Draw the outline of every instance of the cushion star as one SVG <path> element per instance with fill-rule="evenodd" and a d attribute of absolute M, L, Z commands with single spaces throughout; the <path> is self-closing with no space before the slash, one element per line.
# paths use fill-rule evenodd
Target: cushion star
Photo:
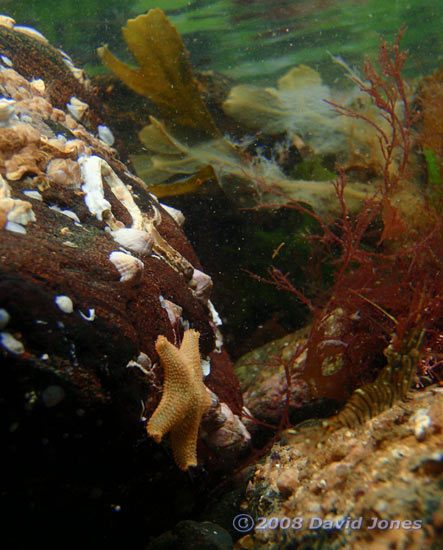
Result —
<path fill-rule="evenodd" d="M 180 349 L 169 342 L 165 336 L 159 335 L 156 342 L 156 349 L 163 367 L 165 380 L 161 401 L 148 422 L 147 430 L 156 442 L 160 442 L 165 433 L 170 433 L 171 444 L 176 464 L 183 470 L 187 470 L 189 466 L 197 466 L 197 442 L 199 426 L 203 415 L 210 407 L 212 401 L 203 382 L 203 375 L 201 367 L 198 343 L 199 339 L 199 332 L 192 330 L 185 330 Z"/>

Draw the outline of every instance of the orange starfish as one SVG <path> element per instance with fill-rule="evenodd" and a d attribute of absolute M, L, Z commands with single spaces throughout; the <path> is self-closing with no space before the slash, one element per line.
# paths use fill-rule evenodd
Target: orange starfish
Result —
<path fill-rule="evenodd" d="M 165 433 L 170 433 L 171 444 L 175 461 L 181 470 L 186 470 L 191 466 L 197 466 L 197 442 L 199 426 L 203 415 L 211 407 L 211 399 L 204 384 L 198 344 L 199 332 L 192 330 L 186 330 L 180 348 L 176 347 L 162 335 L 158 336 L 156 343 L 156 349 L 164 370 L 165 379 L 163 393 L 160 403 L 150 419 L 147 426 L 148 434 L 152 436 L 156 442 L 160 442 Z"/>

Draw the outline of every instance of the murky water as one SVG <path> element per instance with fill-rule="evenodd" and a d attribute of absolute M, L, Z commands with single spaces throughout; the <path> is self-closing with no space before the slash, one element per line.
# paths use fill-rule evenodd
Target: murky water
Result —
<path fill-rule="evenodd" d="M 430 73 L 441 65 L 442 57 L 440 34 L 443 20 L 443 8 L 440 0 L 391 0 L 285 0 L 278 2 L 270 0 L 137 0 L 131 3 L 124 0 L 77 1 L 23 0 L 16 2 L 0 0 L 0 10 L 16 18 L 19 24 L 35 26 L 49 38 L 52 43 L 64 49 L 81 65 L 85 64 L 96 72 L 101 66 L 95 52 L 97 46 L 105 42 L 121 56 L 131 59 L 121 38 L 120 29 L 128 19 L 156 7 L 163 9 L 182 35 L 191 55 L 193 66 L 199 69 L 211 69 L 220 71 L 236 79 L 272 82 L 292 66 L 302 63 L 313 67 L 331 79 L 341 74 L 336 68 L 332 69 L 328 52 L 344 57 L 348 63 L 359 65 L 365 55 L 375 56 L 380 35 L 389 40 L 393 39 L 398 29 L 405 23 L 408 28 L 402 45 L 411 51 L 405 73 L 409 77 Z"/>

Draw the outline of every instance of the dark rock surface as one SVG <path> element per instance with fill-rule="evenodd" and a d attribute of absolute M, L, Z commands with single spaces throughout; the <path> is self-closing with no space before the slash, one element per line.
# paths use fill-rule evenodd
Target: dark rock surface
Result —
<path fill-rule="evenodd" d="M 157 445 L 146 435 L 145 422 L 160 399 L 163 376 L 154 347 L 159 333 L 176 343 L 188 326 L 200 331 L 201 358 L 213 357 L 208 385 L 216 395 L 238 413 L 243 405 L 240 392 L 229 358 L 217 342 L 217 329 L 207 299 L 198 296 L 181 264 L 202 271 L 202 267 L 179 225 L 120 160 L 117 150 L 99 139 L 96 125 L 105 123 L 99 104 L 87 82 L 78 79 L 56 50 L 31 38 L 18 36 L 13 29 L 0 27 L 0 119 L 0 358 L 2 370 L 0 401 L 5 467 L 1 494 L 2 516 L 10 536 L 7 548 L 23 548 L 38 542 L 49 548 L 142 548 L 149 540 L 189 515 L 214 481 L 212 471 L 223 471 L 223 461 L 217 461 L 217 449 L 211 448 L 208 472 L 203 465 L 191 474 L 178 471 L 167 442 Z M 147 237 L 153 214 L 156 218 L 154 231 L 167 249 L 154 248 L 156 254 L 133 252 L 127 255 L 138 270 L 125 277 L 109 256 L 122 248 L 110 232 L 137 226 Z M 73 95 L 87 106 L 85 114 L 74 117 L 65 105 Z M 182 309 L 176 320 L 172 319 L 163 300 Z M 94 198 L 109 205 L 98 214 L 87 197 Z M 204 465 L 208 455 L 204 442 L 199 444 L 199 458 Z M 84 187 L 87 170 L 95 185 L 93 194 Z M 49 166 L 56 159 L 64 169 L 51 172 Z M 98 171 L 91 170 L 89 160 L 98 158 Z M 19 517 L 22 528 L 14 527 Z M 24 63 L 28 51 L 31 62 Z"/>

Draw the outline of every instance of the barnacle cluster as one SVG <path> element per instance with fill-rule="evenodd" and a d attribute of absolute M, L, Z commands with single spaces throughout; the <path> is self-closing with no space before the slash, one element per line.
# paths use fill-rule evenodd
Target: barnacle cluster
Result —
<path fill-rule="evenodd" d="M 82 125 L 81 121 L 88 108 L 87 104 L 72 96 L 65 106 L 65 111 L 53 107 L 44 81 L 29 81 L 17 73 L 8 61 L 0 70 L 0 169 L 7 180 L 1 179 L 0 223 L 3 228 L 25 232 L 24 225 L 35 220 L 31 203 L 11 196 L 10 182 L 20 181 L 27 176 L 31 189 L 26 190 L 34 194 L 54 186 L 61 189 L 71 190 L 79 196 L 83 194 L 85 203 L 90 213 L 100 221 L 104 221 L 118 245 L 126 249 L 126 256 L 111 256 L 117 265 L 123 281 L 131 279 L 137 280 L 143 267 L 130 251 L 142 256 L 153 252 L 163 259 L 172 267 L 184 275 L 197 295 L 204 295 L 207 302 L 208 294 L 201 291 L 202 285 L 210 287 L 210 278 L 206 276 L 205 282 L 198 282 L 201 278 L 198 269 L 194 278 L 194 267 L 162 237 L 157 227 L 161 222 L 160 206 L 153 197 L 150 214 L 142 213 L 126 183 L 117 175 L 116 170 L 125 173 L 127 178 L 135 180 L 116 158 L 115 152 L 111 147 L 113 136 L 106 126 L 100 125 L 95 136 Z M 114 215 L 112 205 L 104 196 L 107 188 L 130 215 L 131 223 L 129 228 Z M 58 124 L 59 132 L 53 130 Z"/>

